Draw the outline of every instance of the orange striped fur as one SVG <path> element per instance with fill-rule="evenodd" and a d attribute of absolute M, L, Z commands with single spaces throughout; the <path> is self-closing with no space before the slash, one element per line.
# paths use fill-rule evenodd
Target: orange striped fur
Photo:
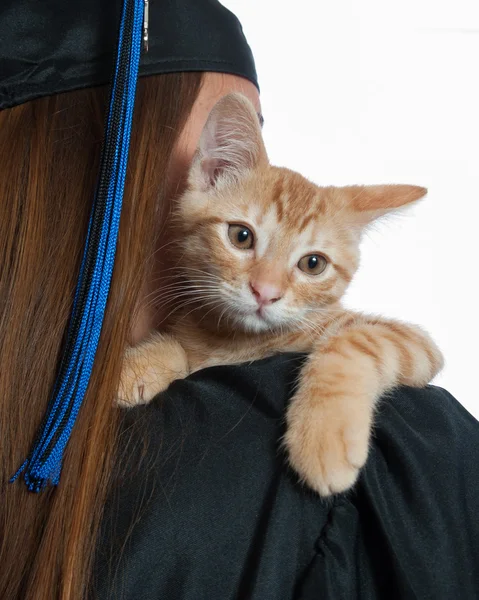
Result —
<path fill-rule="evenodd" d="M 370 317 L 342 309 L 340 301 L 358 267 L 360 238 L 366 226 L 378 217 L 418 199 L 427 192 L 422 188 L 404 185 L 384 186 L 319 187 L 293 171 L 269 165 L 254 109 L 244 97 L 235 94 L 223 98 L 213 110 L 203 132 L 190 172 L 188 189 L 177 204 L 177 265 L 162 298 L 176 300 L 166 331 L 127 351 L 118 400 L 126 406 L 147 402 L 173 380 L 209 366 L 243 362 L 290 350 L 310 353 L 287 412 L 287 431 L 284 440 L 292 467 L 308 485 L 325 497 L 351 488 L 367 458 L 375 405 L 383 394 L 398 385 L 425 386 L 442 367 L 442 355 L 427 334 L 418 327 L 386 319 Z M 252 248 L 238 247 L 230 237 L 232 225 L 246 226 L 254 238 Z M 317 275 L 300 269 L 302 257 L 319 256 L 327 267 Z"/>

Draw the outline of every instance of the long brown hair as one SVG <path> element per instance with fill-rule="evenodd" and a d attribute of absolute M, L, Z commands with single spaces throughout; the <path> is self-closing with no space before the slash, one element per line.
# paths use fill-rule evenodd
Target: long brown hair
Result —
<path fill-rule="evenodd" d="M 98 168 L 107 96 L 106 88 L 83 90 L 40 99 L 0 112 L 0 598 L 7 600 L 79 599 L 86 595 L 102 508 L 108 489 L 118 430 L 118 412 L 113 406 L 122 357 L 141 290 L 155 246 L 155 229 L 161 221 L 166 190 L 166 173 L 174 146 L 201 87 L 201 73 L 188 73 L 142 78 L 139 83 L 127 180 L 114 275 L 92 379 L 67 450 L 59 487 L 38 494 L 29 493 L 21 481 L 9 485 L 8 480 L 27 454 L 47 406 L 73 298 Z"/>

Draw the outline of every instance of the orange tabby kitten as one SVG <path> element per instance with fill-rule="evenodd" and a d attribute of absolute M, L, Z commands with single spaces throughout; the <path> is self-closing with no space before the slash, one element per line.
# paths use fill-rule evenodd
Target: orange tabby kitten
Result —
<path fill-rule="evenodd" d="M 256 113 L 248 101 L 236 93 L 223 98 L 211 111 L 189 174 L 188 188 L 177 204 L 181 251 L 173 290 L 180 302 L 166 333 L 153 335 L 149 341 L 127 351 L 120 389 L 120 403 L 128 406 L 147 402 L 174 380 L 209 366 L 249 361 L 284 351 L 308 352 L 309 356 L 288 409 L 285 442 L 291 464 L 307 484 L 324 496 L 346 490 L 353 484 L 366 461 L 375 404 L 382 394 L 398 385 L 425 386 L 440 370 L 443 358 L 432 340 L 420 328 L 387 319 L 370 317 L 343 309 L 339 303 L 358 266 L 360 237 L 365 227 L 379 216 L 425 196 L 426 189 L 407 185 L 320 188 L 293 171 L 269 165 Z"/>

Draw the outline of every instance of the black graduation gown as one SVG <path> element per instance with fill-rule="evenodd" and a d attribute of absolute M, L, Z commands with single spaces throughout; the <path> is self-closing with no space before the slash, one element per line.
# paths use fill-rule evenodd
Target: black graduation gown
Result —
<path fill-rule="evenodd" d="M 96 563 L 94 598 L 157 600 L 314 600 L 372 599 L 471 600 L 479 597 L 479 424 L 447 391 L 431 386 L 423 390 L 401 388 L 380 403 L 369 460 L 354 490 L 326 502 L 298 483 L 294 474 L 287 468 L 278 443 L 284 429 L 284 412 L 302 358 L 287 354 L 248 365 L 211 368 L 175 383 L 149 405 L 125 411 L 125 439 L 130 438 L 121 466 L 126 475 L 120 478 L 107 505 Z M 142 466 L 134 468 L 140 456 Z"/>

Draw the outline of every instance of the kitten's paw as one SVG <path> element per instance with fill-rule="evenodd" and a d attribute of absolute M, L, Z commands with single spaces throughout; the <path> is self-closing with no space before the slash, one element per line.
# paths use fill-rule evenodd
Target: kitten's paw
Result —
<path fill-rule="evenodd" d="M 117 397 L 117 405 L 124 407 L 131 407 L 141 404 L 149 403 L 155 396 L 166 389 L 174 380 L 184 378 L 188 375 L 186 356 L 181 346 L 174 340 L 165 336 L 155 336 L 152 340 L 137 347 L 128 349 L 125 355 L 123 365 Z"/>
<path fill-rule="evenodd" d="M 290 464 L 307 485 L 324 497 L 345 491 L 352 487 L 367 459 L 368 454 L 371 424 L 370 414 L 358 415 L 356 411 L 347 410 L 358 400 L 353 397 L 331 402 L 330 397 L 326 403 L 320 399 L 302 398 L 301 389 L 293 399 L 288 414 L 288 427 L 284 440 L 288 452 Z"/>
<path fill-rule="evenodd" d="M 124 407 L 132 407 L 141 404 L 149 403 L 155 395 L 165 390 L 175 378 L 166 376 L 165 370 L 161 371 L 147 361 L 143 360 L 137 356 L 133 355 L 127 355 L 124 360 L 124 364 L 121 376 L 117 400 L 117 405 Z"/>

